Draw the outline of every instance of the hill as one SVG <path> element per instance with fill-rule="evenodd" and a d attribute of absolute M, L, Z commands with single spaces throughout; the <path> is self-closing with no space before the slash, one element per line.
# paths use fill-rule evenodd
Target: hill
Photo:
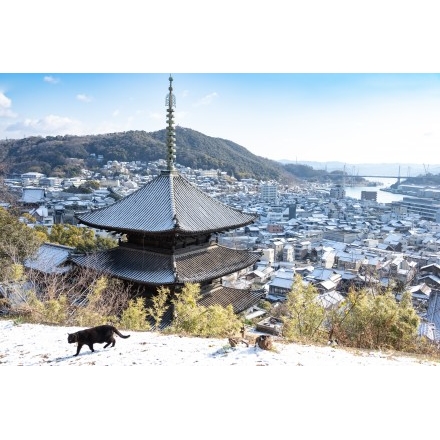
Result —
<path fill-rule="evenodd" d="M 77 136 L 71 135 L 42 137 L 38 136 L 16 139 L 0 140 L 0 177 L 29 172 L 39 172 L 48 176 L 71 177 L 79 175 L 82 168 L 96 170 L 108 161 L 132 162 L 137 161 L 146 163 L 166 158 L 166 129 L 154 132 L 132 131 L 106 134 Z M 305 181 L 337 182 L 341 180 L 342 171 L 315 169 L 309 164 L 283 163 L 255 155 L 242 146 L 229 140 L 207 136 L 195 130 L 178 126 L 176 130 L 177 146 L 177 162 L 181 165 L 195 169 L 219 169 L 238 179 L 249 178 L 268 181 L 275 180 L 283 184 L 289 184 Z M 102 161 L 97 160 L 98 156 L 102 156 Z"/>
<path fill-rule="evenodd" d="M 75 136 L 71 135 L 60 136 L 32 137 L 16 140 L 0 140 L 0 161 L 2 174 L 20 174 L 31 171 L 59 177 L 69 177 L 77 174 L 80 169 L 86 167 L 92 169 L 98 165 L 96 158 L 102 154 L 104 163 L 111 160 L 127 162 L 136 161 L 148 162 L 166 158 L 166 129 L 154 132 L 134 131 L 96 135 Z M 176 127 L 177 149 L 177 162 L 182 165 L 196 169 L 220 169 L 239 179 L 250 178 L 265 180 L 273 179 L 285 183 L 295 181 L 297 177 L 286 169 L 281 163 L 254 155 L 245 148 L 231 141 L 225 139 L 210 137 L 189 128 Z"/>
<path fill-rule="evenodd" d="M 123 340 L 117 337 L 115 346 L 104 349 L 103 345 L 95 344 L 94 354 L 85 345 L 78 357 L 74 356 L 77 344 L 69 345 L 67 341 L 67 334 L 83 329 L 83 327 L 69 327 L 23 323 L 16 323 L 12 320 L 0 319 L 0 344 L 4 352 L 0 356 L 0 364 L 7 366 L 85 366 L 91 364 L 99 366 L 190 366 L 244 366 L 248 367 L 259 366 L 286 366 L 290 367 L 303 366 L 315 367 L 354 366 L 440 366 L 439 362 L 428 357 L 414 356 L 404 353 L 354 349 L 346 349 L 339 347 L 286 343 L 280 338 L 275 338 L 273 351 L 263 350 L 251 344 L 247 346 L 240 344 L 233 349 L 228 343 L 228 339 L 192 337 L 174 334 L 164 334 L 148 331 L 129 331 L 121 328 L 122 334 L 130 334 L 131 338 Z M 147 348 L 140 351 L 140 347 Z"/>
<path fill-rule="evenodd" d="M 330 173 L 336 171 L 342 172 L 344 169 L 347 174 L 366 176 L 381 176 L 385 175 L 392 176 L 397 176 L 400 174 L 401 178 L 416 177 L 421 177 L 431 173 L 436 174 L 440 172 L 440 164 L 432 164 L 427 165 L 423 164 L 405 163 L 360 163 L 354 164 L 335 161 L 331 162 L 301 161 L 292 161 L 285 159 L 278 161 L 285 165 L 305 165 L 311 167 L 315 170 L 324 170 Z"/>

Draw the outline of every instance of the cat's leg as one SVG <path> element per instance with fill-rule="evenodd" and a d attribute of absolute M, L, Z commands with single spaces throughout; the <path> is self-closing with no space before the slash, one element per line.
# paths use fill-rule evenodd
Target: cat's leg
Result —
<path fill-rule="evenodd" d="M 93 347 L 93 343 L 88 343 L 90 344 L 87 344 L 92 352 L 94 352 L 95 351 Z"/>
<path fill-rule="evenodd" d="M 77 351 L 75 355 L 75 356 L 79 356 L 78 355 L 81 349 L 83 344 L 78 343 L 77 347 Z"/>
<path fill-rule="evenodd" d="M 112 347 L 114 347 L 115 343 L 115 339 L 113 336 L 109 338 L 107 344 L 103 347 L 105 348 L 109 346 L 111 344 Z"/>

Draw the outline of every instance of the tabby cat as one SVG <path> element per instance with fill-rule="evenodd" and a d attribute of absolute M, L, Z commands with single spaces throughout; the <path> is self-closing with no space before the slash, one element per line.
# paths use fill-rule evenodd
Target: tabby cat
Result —
<path fill-rule="evenodd" d="M 77 351 L 75 355 L 76 357 L 78 355 L 83 345 L 87 345 L 93 353 L 94 352 L 93 343 L 106 343 L 105 348 L 112 344 L 112 347 L 114 347 L 116 342 L 114 337 L 114 333 L 115 333 L 122 338 L 127 338 L 131 335 L 122 335 L 114 326 L 110 325 L 102 325 L 99 326 L 83 330 L 73 333 L 68 333 L 68 343 L 77 343 Z"/>
<path fill-rule="evenodd" d="M 273 348 L 273 340 L 271 336 L 269 335 L 261 335 L 256 338 L 255 347 L 256 348 L 257 346 L 264 350 L 272 350 Z"/>

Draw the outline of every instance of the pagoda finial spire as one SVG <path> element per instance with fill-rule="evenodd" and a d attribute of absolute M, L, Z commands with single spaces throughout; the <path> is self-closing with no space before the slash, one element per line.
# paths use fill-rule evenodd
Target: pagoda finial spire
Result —
<path fill-rule="evenodd" d="M 174 109 L 172 108 L 176 106 L 176 101 L 175 97 L 172 92 L 173 90 L 172 83 L 173 79 L 170 73 L 169 82 L 170 82 L 168 95 L 166 96 L 167 116 L 167 165 L 168 171 L 173 171 L 175 168 L 176 151 L 175 144 L 176 139 L 175 135 L 174 118 Z"/>

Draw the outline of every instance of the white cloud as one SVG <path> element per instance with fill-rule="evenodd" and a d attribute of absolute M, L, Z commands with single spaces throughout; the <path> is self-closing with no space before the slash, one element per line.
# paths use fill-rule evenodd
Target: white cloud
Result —
<path fill-rule="evenodd" d="M 0 117 L 16 117 L 16 114 L 11 111 L 10 108 L 12 104 L 12 102 L 10 98 L 9 98 L 1 92 L 0 93 Z"/>
<path fill-rule="evenodd" d="M 165 112 L 161 113 L 153 112 L 149 112 L 149 118 L 156 120 L 160 120 L 161 119 L 165 120 Z"/>
<path fill-rule="evenodd" d="M 180 123 L 178 122 L 182 120 L 187 118 L 188 112 L 182 111 L 178 111 L 176 112 L 175 113 L 175 119 L 176 123 Z"/>
<path fill-rule="evenodd" d="M 213 100 L 219 96 L 216 92 L 212 92 L 214 93 L 209 94 L 202 98 L 194 104 L 194 106 L 198 106 L 207 105 L 211 104 Z"/>
<path fill-rule="evenodd" d="M 119 111 L 117 108 L 116 110 L 114 110 L 112 114 L 114 117 L 118 116 L 120 112 Z"/>
<path fill-rule="evenodd" d="M 8 126 L 6 131 L 11 132 L 19 132 L 22 134 L 36 135 L 65 134 L 81 134 L 81 122 L 65 117 L 54 115 L 49 115 L 41 119 L 27 119 Z"/>
<path fill-rule="evenodd" d="M 77 94 L 76 97 L 77 100 L 84 102 L 88 102 L 92 101 L 92 98 L 84 94 Z"/>
<path fill-rule="evenodd" d="M 188 90 L 184 90 L 181 95 L 184 99 L 185 98 L 189 95 L 189 91 Z"/>
<path fill-rule="evenodd" d="M 56 78 L 52 76 L 44 76 L 44 81 L 52 84 L 56 84 L 60 82 L 60 79 L 58 78 Z"/>

